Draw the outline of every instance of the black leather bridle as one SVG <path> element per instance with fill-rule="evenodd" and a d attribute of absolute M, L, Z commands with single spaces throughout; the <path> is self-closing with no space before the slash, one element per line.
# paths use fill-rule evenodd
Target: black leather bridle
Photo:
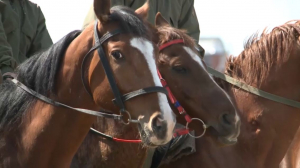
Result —
<path fill-rule="evenodd" d="M 116 35 L 122 33 L 122 30 L 118 29 L 111 32 L 105 33 L 100 39 L 97 30 L 98 21 L 95 22 L 94 31 L 95 45 L 85 56 L 82 62 L 81 69 L 81 77 L 83 85 L 87 92 L 92 96 L 91 92 L 88 90 L 84 81 L 84 63 L 86 59 L 91 53 L 97 49 L 101 62 L 111 87 L 112 91 L 114 95 L 115 99 L 111 100 L 120 108 L 120 115 L 114 114 L 112 112 L 105 110 L 95 111 L 86 109 L 76 108 L 69 106 L 59 102 L 53 100 L 34 91 L 23 84 L 16 79 L 10 80 L 19 87 L 28 93 L 37 98 L 45 102 L 54 106 L 63 107 L 74 110 L 80 112 L 96 116 L 108 118 L 112 118 L 118 120 L 119 120 L 125 124 L 133 123 L 137 123 L 137 120 L 132 120 L 130 113 L 126 110 L 125 105 L 125 101 L 129 100 L 138 96 L 150 93 L 159 92 L 168 95 L 168 91 L 164 87 L 158 86 L 154 86 L 141 89 L 122 95 L 119 90 L 115 81 L 109 62 L 106 57 L 105 53 L 103 49 L 102 44 L 111 37 Z M 128 121 L 125 122 L 123 118 L 124 114 L 128 116 Z"/>

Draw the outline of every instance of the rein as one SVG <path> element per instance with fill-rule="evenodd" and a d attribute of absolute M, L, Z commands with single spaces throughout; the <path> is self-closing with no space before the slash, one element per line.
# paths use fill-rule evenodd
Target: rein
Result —
<path fill-rule="evenodd" d="M 92 93 L 88 90 L 85 82 L 84 81 L 84 64 L 86 59 L 90 54 L 92 52 L 96 49 L 98 49 L 97 51 L 102 64 L 102 66 L 104 70 L 110 85 L 112 91 L 114 95 L 115 99 L 111 100 L 120 108 L 120 113 L 121 119 L 125 113 L 129 118 L 127 122 L 124 122 L 124 120 L 119 120 L 122 122 L 127 125 L 132 121 L 136 123 L 139 121 L 135 120 L 132 120 L 131 117 L 130 113 L 126 110 L 125 105 L 124 106 L 126 100 L 127 101 L 138 96 L 151 93 L 158 92 L 166 94 L 169 93 L 162 87 L 156 86 L 140 89 L 126 94 L 122 96 L 118 88 L 115 80 L 108 60 L 103 49 L 102 44 L 106 41 L 111 37 L 116 35 L 122 33 L 122 30 L 118 29 L 115 30 L 111 32 L 109 32 L 105 34 L 99 39 L 98 30 L 97 31 L 98 20 L 96 20 L 95 23 L 94 29 L 95 45 L 84 57 L 81 66 L 81 76 L 82 82 L 86 91 L 87 91 L 92 98 L 93 98 Z"/>
<path fill-rule="evenodd" d="M 97 49 L 103 67 L 110 84 L 111 89 L 114 95 L 115 99 L 111 100 L 120 108 L 120 115 L 114 114 L 110 111 L 104 110 L 97 111 L 79 108 L 72 107 L 62 103 L 53 100 L 45 96 L 40 94 L 33 90 L 29 88 L 19 81 L 13 77 L 8 78 L 12 78 L 11 82 L 31 95 L 40 100 L 57 107 L 63 107 L 87 114 L 96 116 L 101 117 L 110 118 L 121 121 L 123 124 L 127 125 L 130 123 L 138 123 L 138 120 L 132 120 L 130 113 L 126 109 L 124 103 L 126 101 L 141 95 L 157 92 L 163 93 L 167 95 L 168 93 L 166 89 L 162 87 L 158 86 L 149 87 L 141 89 L 122 95 L 121 95 L 114 78 L 113 73 L 110 67 L 110 65 L 105 55 L 105 53 L 101 45 L 111 37 L 123 32 L 119 29 L 109 32 L 105 34 L 100 38 L 99 37 L 97 27 L 99 21 L 95 21 L 94 32 L 95 44 L 90 50 L 84 57 L 81 67 L 83 72 L 83 66 L 86 59 L 90 54 L 92 52 Z M 82 72 L 81 77 L 84 86 L 87 92 L 92 96 L 92 94 L 88 90 L 84 81 L 84 76 Z M 123 118 L 124 114 L 128 116 L 128 120 L 126 123 Z"/>
<path fill-rule="evenodd" d="M 173 137 L 175 137 L 187 134 L 194 138 L 198 138 L 203 137 L 208 127 L 201 119 L 197 118 L 192 118 L 187 114 L 185 110 L 181 105 L 176 99 L 172 93 L 166 82 L 163 78 L 158 69 L 157 71 L 158 75 L 161 82 L 164 88 L 167 90 L 168 94 L 167 94 L 169 99 L 171 102 L 177 109 L 180 115 L 184 115 L 184 117 L 187 123 L 186 122 L 186 127 L 182 129 L 178 129 L 174 131 Z M 108 139 L 111 140 L 119 142 L 139 143 L 142 141 L 140 140 L 128 140 L 115 138 L 111 136 L 107 135 L 92 128 L 91 127 L 90 132 L 97 135 Z M 195 136 L 191 134 L 190 133 L 189 124 L 193 121 L 199 121 L 203 126 L 204 131 L 203 132 L 201 135 L 197 136 Z M 177 44 L 184 44 L 184 40 L 182 39 L 176 39 L 163 44 L 160 46 L 159 47 L 159 51 L 161 51 L 166 48 L 172 45 Z"/>
<path fill-rule="evenodd" d="M 244 83 L 227 75 L 220 72 L 209 67 L 207 67 L 207 71 L 212 75 L 216 77 L 220 78 L 225 81 L 246 91 L 256 95 L 270 100 L 296 108 L 300 108 L 300 102 L 289 99 L 279 96 L 269 93 L 254 87 Z"/>

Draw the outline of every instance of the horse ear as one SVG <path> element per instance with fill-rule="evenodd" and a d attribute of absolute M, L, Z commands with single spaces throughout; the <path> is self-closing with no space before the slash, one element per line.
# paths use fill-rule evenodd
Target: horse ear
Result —
<path fill-rule="evenodd" d="M 159 11 L 156 15 L 155 20 L 155 26 L 170 26 L 170 25 L 164 17 L 162 16 L 160 12 Z"/>
<path fill-rule="evenodd" d="M 135 13 L 137 14 L 145 20 L 148 18 L 149 4 L 149 0 L 147 0 L 145 4 L 139 8 L 137 9 L 136 9 Z"/>
<path fill-rule="evenodd" d="M 108 18 L 110 14 L 110 0 L 94 0 L 94 11 L 97 17 L 102 23 L 108 21 Z"/>

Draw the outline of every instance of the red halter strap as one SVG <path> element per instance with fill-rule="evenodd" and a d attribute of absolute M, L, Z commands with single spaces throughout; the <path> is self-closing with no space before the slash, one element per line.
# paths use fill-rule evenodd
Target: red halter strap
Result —
<path fill-rule="evenodd" d="M 161 82 L 163 86 L 164 87 L 166 88 L 168 92 L 168 96 L 171 102 L 177 109 L 181 115 L 184 115 L 186 121 L 189 123 L 192 121 L 190 116 L 188 115 L 184 109 L 176 99 L 172 93 L 166 82 L 162 77 L 158 69 L 157 68 L 157 72 Z M 160 51 L 172 45 L 176 44 L 180 44 L 184 43 L 184 40 L 182 39 L 175 39 L 177 40 L 173 40 L 159 46 L 159 51 Z M 189 130 L 184 128 L 182 129 L 177 129 L 173 135 L 175 137 L 182 135 L 188 134 L 189 132 Z M 112 137 L 113 140 L 119 142 L 139 143 L 142 141 L 140 140 L 128 140 L 120 139 Z"/>
<path fill-rule="evenodd" d="M 168 90 L 168 96 L 171 102 L 177 109 L 179 113 L 179 114 L 184 115 L 184 117 L 187 123 L 190 123 L 191 122 L 191 118 L 186 112 L 184 109 L 177 100 L 172 93 L 168 85 L 167 84 L 167 83 L 162 77 L 158 69 L 157 71 L 158 75 L 163 86 L 164 87 Z M 182 135 L 188 134 L 189 132 L 189 130 L 184 128 L 185 129 L 178 129 L 174 131 L 176 132 L 172 135 L 175 137 Z"/>
<path fill-rule="evenodd" d="M 166 88 L 168 92 L 168 96 L 171 102 L 177 109 L 181 115 L 184 115 L 186 121 L 189 123 L 192 121 L 191 117 L 188 115 L 184 109 L 176 99 L 172 93 L 166 82 L 162 77 L 158 69 L 157 71 L 158 75 L 163 86 L 164 87 Z M 129 140 L 116 138 L 105 134 L 98 131 L 94 129 L 91 129 L 92 132 L 98 135 L 106 138 L 117 142 L 134 143 L 141 143 L 141 140 L 137 139 L 138 140 Z M 159 45 L 159 51 L 160 51 L 174 44 L 180 44 L 184 43 L 184 40 L 182 39 L 176 39 L 161 45 L 160 47 Z M 188 129 L 182 128 L 184 129 L 177 129 L 173 135 L 175 137 L 182 135 L 189 134 L 189 129 Z"/>
<path fill-rule="evenodd" d="M 168 96 L 171 102 L 177 109 L 182 116 L 183 114 L 185 118 L 188 123 L 192 122 L 191 121 L 191 118 L 190 117 L 186 112 L 185 110 L 180 104 L 174 96 L 171 91 L 168 85 L 167 84 L 167 83 L 162 77 L 159 71 L 160 70 L 157 70 L 158 74 L 158 75 L 163 86 L 164 87 L 168 90 Z"/>
<path fill-rule="evenodd" d="M 190 116 L 188 115 L 184 109 L 176 99 L 172 93 L 168 85 L 167 86 L 167 82 L 163 79 L 161 74 L 160 73 L 157 69 L 158 75 L 163 86 L 164 87 L 168 90 L 168 96 L 172 104 L 176 107 L 179 112 L 179 114 L 184 115 L 184 117 L 187 123 L 190 123 L 192 121 Z M 177 40 L 173 40 L 159 46 L 159 51 L 160 51 L 172 45 L 176 44 L 180 44 L 184 43 L 184 40 L 182 39 L 175 39 Z M 184 128 L 185 129 L 177 129 L 174 134 L 173 136 L 175 137 L 177 136 L 184 135 L 189 133 L 189 130 Z"/>
<path fill-rule="evenodd" d="M 181 115 L 185 115 L 185 118 L 188 123 L 191 122 L 191 118 L 190 117 L 186 112 L 185 110 L 180 104 L 174 96 L 171 91 L 168 85 L 167 84 L 167 83 L 162 77 L 159 71 L 160 70 L 157 70 L 158 74 L 158 75 L 163 86 L 164 87 L 168 90 L 168 96 L 171 102 L 177 109 Z"/>
<path fill-rule="evenodd" d="M 160 51 L 174 44 L 177 44 L 184 43 L 184 40 L 182 39 L 175 39 L 177 40 L 173 40 L 161 45 L 160 47 L 159 45 L 159 51 Z"/>

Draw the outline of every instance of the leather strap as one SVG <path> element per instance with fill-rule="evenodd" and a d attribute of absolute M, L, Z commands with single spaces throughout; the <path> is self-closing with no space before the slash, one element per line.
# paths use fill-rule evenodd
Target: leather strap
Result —
<path fill-rule="evenodd" d="M 172 93 L 168 85 L 167 86 L 167 82 L 163 78 L 159 70 L 157 70 L 158 75 L 161 82 L 164 88 L 166 88 L 168 92 L 168 97 L 171 102 L 177 109 L 179 113 L 179 114 L 183 115 L 187 123 L 190 123 L 192 121 L 190 116 L 189 116 L 185 110 L 181 105 L 179 102 Z M 181 132 L 180 135 L 182 135 Z"/>
<path fill-rule="evenodd" d="M 84 66 L 87 59 L 90 54 L 100 46 L 98 44 L 98 46 L 96 45 L 85 55 L 81 64 L 81 80 L 84 87 L 86 91 L 91 97 L 93 99 L 92 93 L 90 91 L 86 85 L 84 78 L 85 74 L 85 73 L 84 69 L 85 70 Z"/>
<path fill-rule="evenodd" d="M 102 64 L 104 70 L 110 84 L 110 86 L 114 95 L 115 99 L 113 99 L 113 102 L 119 107 L 121 112 L 125 112 L 126 111 L 125 107 L 124 102 L 137 96 L 155 92 L 159 92 L 163 93 L 167 95 L 168 93 L 166 89 L 165 88 L 156 86 L 142 89 L 131 92 L 126 94 L 122 96 L 116 84 L 109 62 L 106 57 L 106 55 L 102 47 L 102 44 L 111 37 L 122 32 L 120 29 L 115 30 L 111 32 L 109 32 L 105 34 L 99 39 L 99 37 L 97 29 L 97 23 L 98 21 L 95 22 L 94 31 L 95 41 L 95 45 L 85 56 L 82 62 L 81 67 L 83 71 L 83 67 L 86 60 L 86 59 L 90 53 L 97 49 L 98 54 Z M 90 95 L 92 97 L 91 93 L 87 88 L 84 81 L 84 73 L 81 74 L 82 81 L 86 90 Z"/>
<path fill-rule="evenodd" d="M 143 142 L 139 139 L 132 140 L 122 139 L 116 138 L 111 136 L 98 131 L 96 129 L 90 128 L 90 132 L 93 134 L 103 137 L 109 140 L 116 141 L 114 142 L 119 142 L 134 143 L 140 143 Z"/>
<path fill-rule="evenodd" d="M 121 116 L 120 115 L 112 114 L 108 114 L 111 112 L 103 110 L 101 111 L 95 111 L 86 109 L 76 108 L 69 106 L 59 102 L 53 100 L 46 97 L 27 87 L 16 79 L 12 79 L 11 82 L 15 83 L 14 84 L 22 89 L 31 95 L 45 102 L 46 103 L 50 104 L 57 107 L 63 107 L 67 108 L 80 112 L 85 113 L 91 115 L 102 117 L 110 118 L 118 120 L 121 120 Z"/>
<path fill-rule="evenodd" d="M 98 20 L 96 20 L 94 28 L 95 44 L 96 46 L 100 46 L 97 51 L 99 56 L 104 70 L 108 80 L 116 101 L 116 103 L 120 109 L 121 112 L 125 112 L 125 106 L 122 100 L 122 96 L 116 84 L 112 71 L 110 67 L 109 62 L 106 57 L 106 55 L 101 45 L 104 42 L 111 37 L 117 34 L 121 33 L 121 31 L 119 29 L 112 32 L 109 32 L 107 33 L 99 39 L 98 31 L 97 30 Z"/>
<path fill-rule="evenodd" d="M 244 83 L 240 81 L 229 76 L 219 72 L 209 67 L 207 67 L 207 71 L 211 74 L 228 82 L 233 85 L 238 87 L 246 91 L 256 95 L 273 101 L 287 105 L 293 107 L 300 108 L 300 102 L 289 99 L 279 96 L 266 92 Z"/>
<path fill-rule="evenodd" d="M 121 97 L 123 98 L 121 98 L 123 102 L 141 95 L 152 93 L 158 92 L 168 95 L 168 91 L 164 88 L 163 87 L 153 86 L 155 87 L 150 87 L 142 89 L 137 90 L 126 94 Z M 116 99 L 113 99 L 113 102 L 116 103 Z"/>
<path fill-rule="evenodd" d="M 102 47 L 102 44 L 111 37 L 118 34 L 122 33 L 121 29 L 118 29 L 111 32 L 109 32 L 105 34 L 99 39 L 99 37 L 97 29 L 97 25 L 98 21 L 96 20 L 94 28 L 94 30 L 95 46 L 85 55 L 81 64 L 81 78 L 85 89 L 91 97 L 93 97 L 90 91 L 86 85 L 84 81 L 84 66 L 88 56 L 97 49 L 98 49 L 98 54 L 100 58 L 102 64 L 111 87 L 113 91 L 114 96 L 117 96 L 114 94 L 120 94 L 117 87 L 110 68 L 109 63 L 106 57 Z M 120 102 L 120 106 L 118 105 L 119 107 L 122 106 Z"/>

